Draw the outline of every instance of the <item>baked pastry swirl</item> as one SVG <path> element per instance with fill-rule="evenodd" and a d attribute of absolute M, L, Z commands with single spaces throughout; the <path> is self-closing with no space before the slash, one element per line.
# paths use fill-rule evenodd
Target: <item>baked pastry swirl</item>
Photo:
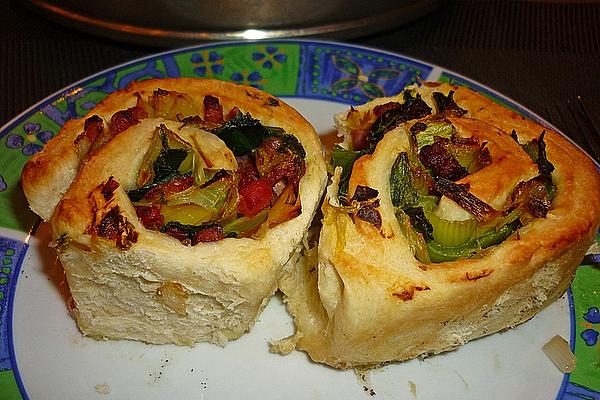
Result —
<path fill-rule="evenodd" d="M 366 367 L 451 350 L 467 341 L 521 324 L 559 297 L 567 288 L 598 227 L 600 211 L 600 178 L 592 161 L 564 137 L 468 89 L 447 84 L 425 83 L 419 87 L 410 87 L 396 97 L 378 99 L 334 117 L 344 141 L 333 149 L 333 177 L 322 206 L 323 218 L 318 242 L 294 258 L 295 269 L 280 282 L 287 306 L 296 323 L 296 335 L 278 343 L 274 349 L 284 352 L 294 347 L 307 352 L 313 360 L 339 368 Z"/>
<path fill-rule="evenodd" d="M 222 344 L 248 331 L 276 288 L 286 262 L 305 234 L 325 188 L 326 170 L 320 142 L 313 128 L 301 115 L 279 99 L 256 89 L 210 79 L 177 78 L 140 81 L 108 96 L 82 119 L 67 122 L 59 134 L 28 162 L 22 173 L 22 186 L 33 210 L 50 223 L 53 243 L 64 268 L 73 300 L 73 313 L 83 334 L 96 338 L 131 339 L 154 343 L 190 344 L 205 341 Z"/>

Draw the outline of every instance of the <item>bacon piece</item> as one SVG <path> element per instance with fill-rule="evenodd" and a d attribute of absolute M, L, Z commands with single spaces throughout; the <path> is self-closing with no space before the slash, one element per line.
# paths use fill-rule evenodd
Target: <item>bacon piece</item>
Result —
<path fill-rule="evenodd" d="M 138 217 L 146 229 L 157 230 L 161 228 L 164 223 L 164 218 L 160 212 L 159 206 L 155 205 L 148 206 L 135 206 L 135 210 Z"/>
<path fill-rule="evenodd" d="M 233 118 L 237 115 L 242 113 L 240 109 L 237 107 L 233 107 L 228 113 L 225 118 L 226 122 L 227 121 Z"/>
<path fill-rule="evenodd" d="M 375 117 L 379 117 L 387 111 L 394 109 L 399 109 L 401 108 L 401 104 L 397 102 L 390 102 L 388 103 L 387 103 L 375 106 L 373 110 L 373 113 Z"/>
<path fill-rule="evenodd" d="M 221 240 L 225 238 L 224 232 L 222 226 L 216 224 L 213 225 L 209 225 L 200 230 L 195 233 L 192 241 L 192 245 L 195 245 L 201 242 L 212 242 Z"/>
<path fill-rule="evenodd" d="M 147 118 L 148 114 L 145 110 L 141 108 L 136 106 L 126 110 L 122 110 L 117 112 L 111 117 L 111 121 L 109 125 L 109 129 L 112 137 L 116 136 L 118 134 L 139 123 L 141 119 Z"/>
<path fill-rule="evenodd" d="M 210 95 L 204 97 L 203 105 L 204 109 L 204 118 L 205 122 L 212 123 L 223 123 L 223 110 L 222 106 L 219 101 L 219 99 Z"/>
<path fill-rule="evenodd" d="M 191 241 L 189 237 L 189 231 L 183 227 L 176 224 L 168 224 L 160 230 L 165 233 L 179 240 L 182 244 L 187 245 L 191 244 Z"/>
<path fill-rule="evenodd" d="M 369 129 L 355 129 L 350 132 L 352 144 L 352 150 L 359 151 L 363 150 L 369 146 Z"/>
<path fill-rule="evenodd" d="M 78 135 L 73 144 L 79 144 L 82 140 L 87 139 L 90 143 L 94 143 L 94 142 L 102 132 L 104 125 L 104 121 L 97 115 L 93 115 L 85 120 L 84 127 L 84 131 Z"/>
<path fill-rule="evenodd" d="M 267 174 L 265 178 L 274 186 L 279 182 L 284 179 L 296 190 L 298 189 L 301 176 L 304 174 L 304 165 L 301 159 L 297 158 L 290 158 L 283 162 L 282 162 L 275 168 Z"/>
<path fill-rule="evenodd" d="M 158 185 L 152 188 L 144 195 L 143 200 L 151 202 L 159 201 L 163 198 L 190 188 L 194 182 L 194 176 L 184 176 L 175 178 L 163 184 Z"/>
<path fill-rule="evenodd" d="M 93 115 L 85 120 L 84 127 L 84 131 L 79 134 L 75 140 L 74 143 L 79 160 L 83 160 L 103 135 L 104 129 L 104 122 L 98 115 Z"/>
<path fill-rule="evenodd" d="M 259 179 L 248 183 L 246 186 L 239 187 L 240 201 L 238 205 L 238 210 L 244 215 L 248 217 L 253 217 L 269 205 L 273 197 L 273 193 L 271 183 L 266 179 Z"/>

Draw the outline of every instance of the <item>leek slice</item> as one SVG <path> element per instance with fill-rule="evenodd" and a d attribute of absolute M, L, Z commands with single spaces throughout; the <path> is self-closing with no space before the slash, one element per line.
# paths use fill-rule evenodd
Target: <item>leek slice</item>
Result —
<path fill-rule="evenodd" d="M 178 204 L 176 205 L 166 205 L 161 207 L 161 213 L 164 218 L 165 225 L 170 222 L 178 222 L 184 225 L 193 225 L 195 226 L 210 222 L 217 216 L 218 210 L 214 209 L 206 208 L 196 204 Z"/>
<path fill-rule="evenodd" d="M 206 165 L 202 157 L 198 156 L 197 152 L 190 152 L 187 156 L 181 163 L 178 169 L 179 174 L 193 173 L 194 177 L 194 181 L 196 185 L 202 185 L 206 183 L 215 174 L 210 172 L 212 171 L 206 169 Z"/>
<path fill-rule="evenodd" d="M 453 136 L 451 135 L 456 132 L 456 130 L 453 125 L 448 122 L 430 122 L 425 130 L 421 131 L 416 134 L 417 149 L 419 151 L 425 146 L 433 144 L 435 140 L 435 137 L 441 137 L 449 139 Z"/>
<path fill-rule="evenodd" d="M 266 221 L 269 212 L 269 208 L 265 208 L 258 213 L 252 217 L 245 217 L 245 216 L 238 218 L 227 224 L 223 228 L 224 233 L 226 237 L 237 237 L 244 233 L 253 231 Z"/>
<path fill-rule="evenodd" d="M 149 184 L 164 180 L 168 176 L 178 176 L 191 170 L 182 170 L 182 164 L 185 164 L 184 168 L 191 163 L 193 164 L 193 160 L 189 160 L 191 154 L 195 153 L 192 146 L 180 138 L 163 124 L 156 128 L 156 129 L 150 145 L 144 156 L 138 177 L 137 182 L 138 187 L 140 188 Z"/>
<path fill-rule="evenodd" d="M 221 180 L 202 188 L 195 186 L 193 186 L 187 189 L 176 193 L 166 199 L 166 205 L 195 204 L 208 209 L 219 208 L 218 206 L 223 204 L 227 198 L 228 192 L 232 182 L 228 180 Z"/>
<path fill-rule="evenodd" d="M 433 227 L 433 232 L 432 234 L 434 241 L 443 246 L 458 246 L 470 239 L 475 235 L 478 227 L 478 222 L 473 218 L 465 220 L 450 220 L 439 217 L 435 212 L 424 210 L 425 215 L 427 219 Z"/>
<path fill-rule="evenodd" d="M 502 226 L 499 230 L 489 230 L 476 237 L 470 238 L 465 242 L 457 246 L 444 246 L 434 240 L 427 243 L 428 252 L 432 262 L 454 261 L 460 258 L 467 258 L 473 255 L 479 251 L 490 246 L 500 243 L 510 236 L 515 230 L 517 225 L 515 223 Z"/>
<path fill-rule="evenodd" d="M 417 232 L 412 225 L 409 216 L 400 210 L 396 212 L 396 217 L 399 223 L 400 229 L 403 235 L 408 241 L 411 251 L 417 260 L 423 263 L 430 263 L 431 261 L 428 250 L 427 244 L 422 234 Z"/>
<path fill-rule="evenodd" d="M 354 163 L 363 153 L 359 151 L 354 151 L 348 150 L 336 144 L 333 146 L 332 153 L 332 166 L 335 170 L 337 166 L 342 167 L 342 172 L 340 177 L 338 194 L 344 197 L 347 193 L 349 181 Z"/>
<path fill-rule="evenodd" d="M 405 208 L 414 206 L 418 200 L 417 190 L 413 189 L 409 161 L 407 152 L 402 152 L 397 157 L 391 169 L 389 181 L 390 183 L 390 192 L 392 203 L 395 207 Z"/>

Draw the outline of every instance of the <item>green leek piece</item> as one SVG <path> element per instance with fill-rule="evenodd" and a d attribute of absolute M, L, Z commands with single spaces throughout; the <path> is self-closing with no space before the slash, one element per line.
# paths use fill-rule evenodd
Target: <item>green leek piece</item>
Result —
<path fill-rule="evenodd" d="M 203 207 L 209 209 L 217 208 L 224 203 L 227 197 L 232 181 L 228 180 L 220 180 L 202 188 L 194 186 L 174 194 L 165 201 L 168 205 L 191 204 L 195 204 Z"/>
<path fill-rule="evenodd" d="M 244 216 L 236 219 L 225 225 L 223 228 L 224 233 L 226 237 L 236 237 L 245 232 L 253 230 L 261 224 L 266 221 L 269 212 L 269 208 L 265 208 L 253 217 L 248 217 Z"/>
<path fill-rule="evenodd" d="M 409 160 L 406 152 L 402 152 L 397 157 L 392 167 L 389 180 L 390 182 L 390 193 L 393 206 L 403 209 L 416 205 L 418 201 L 418 196 L 416 191 L 413 187 L 411 177 Z"/>
<path fill-rule="evenodd" d="M 265 138 L 273 134 L 273 131 L 266 128 L 261 124 L 259 120 L 255 119 L 248 113 L 237 113 L 234 117 L 227 121 L 220 127 L 211 132 L 224 141 L 228 148 L 237 156 L 242 155 L 261 145 Z"/>
<path fill-rule="evenodd" d="M 476 219 L 470 219 L 459 221 L 448 220 L 440 217 L 433 212 L 425 211 L 425 215 L 433 228 L 433 240 L 442 246 L 447 246 L 451 247 L 461 245 L 474 236 L 476 233 L 478 226 Z"/>
<path fill-rule="evenodd" d="M 430 122 L 425 130 L 421 131 L 416 134 L 417 150 L 420 151 L 424 146 L 433 144 L 435 140 L 435 137 L 441 137 L 449 139 L 453 136 L 451 135 L 456 132 L 454 126 L 448 122 L 438 121 L 440 122 Z"/>
<path fill-rule="evenodd" d="M 419 233 L 414 229 L 409 216 L 399 209 L 396 213 L 396 217 L 403 235 L 408 241 L 411 251 L 417 260 L 423 263 L 429 263 L 431 262 L 428 250 L 427 244 L 422 234 Z"/>
<path fill-rule="evenodd" d="M 139 201 L 145 194 L 150 189 L 160 183 L 165 183 L 174 178 L 182 176 L 193 171 L 188 166 L 194 166 L 194 156 L 195 152 L 192 147 L 163 125 L 159 125 L 156 129 L 150 145 L 142 161 L 137 181 L 139 188 L 128 193 L 133 202 Z"/>
<path fill-rule="evenodd" d="M 166 205 L 161 207 L 161 214 L 163 215 L 165 224 L 176 221 L 184 225 L 189 225 L 198 226 L 212 221 L 218 214 L 216 209 L 206 208 L 196 204 L 178 204 L 176 205 Z"/>
<path fill-rule="evenodd" d="M 450 146 L 449 150 L 451 154 L 458 163 L 470 173 L 473 173 L 477 171 L 482 167 L 478 161 L 477 163 L 477 156 L 480 151 L 480 147 L 470 146 L 462 146 L 459 145 L 455 146 Z"/>
<path fill-rule="evenodd" d="M 349 181 L 351 174 L 354 162 L 363 154 L 359 151 L 351 151 L 344 148 L 336 144 L 333 146 L 332 153 L 332 164 L 334 168 L 338 166 L 342 167 L 342 173 L 340 179 L 338 192 L 340 196 L 346 195 L 347 193 Z"/>
<path fill-rule="evenodd" d="M 473 255 L 479 251 L 490 246 L 500 243 L 510 236 L 515 230 L 518 224 L 515 223 L 502 226 L 499 230 L 490 230 L 476 237 L 471 238 L 462 244 L 457 246 L 444 246 L 434 241 L 427 242 L 428 252 L 432 262 L 454 261 L 460 258 L 467 258 Z"/>

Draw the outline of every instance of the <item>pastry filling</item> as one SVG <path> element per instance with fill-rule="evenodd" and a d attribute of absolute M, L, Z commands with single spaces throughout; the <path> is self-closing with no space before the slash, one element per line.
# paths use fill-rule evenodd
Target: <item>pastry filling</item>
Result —
<path fill-rule="evenodd" d="M 154 132 L 150 146 L 145 154 L 137 179 L 137 187 L 127 192 L 141 222 L 148 229 L 160 231 L 177 239 L 186 245 L 216 241 L 229 237 L 260 237 L 269 229 L 301 214 L 299 183 L 305 172 L 305 151 L 296 137 L 277 127 L 263 126 L 260 121 L 234 107 L 225 114 L 218 98 L 206 95 L 200 107 L 189 95 L 157 89 L 147 100 L 139 96 L 135 107 L 115 113 L 106 129 L 102 129 L 102 121 L 95 115 L 86 121 L 85 129 L 75 142 L 81 154 L 85 154 L 96 149 L 124 130 L 146 118 L 160 118 L 177 124 L 159 123 Z M 198 112 L 201 108 L 203 112 L 202 118 Z"/>
<path fill-rule="evenodd" d="M 357 201 L 357 192 L 366 192 L 364 187 L 358 186 L 353 197 L 348 199 L 348 184 L 354 162 L 363 155 L 372 153 L 377 143 L 386 133 L 410 119 L 419 119 L 409 129 L 410 149 L 398 154 L 391 170 L 389 180 L 391 201 L 402 232 L 409 242 L 416 258 L 423 263 L 449 261 L 474 256 L 483 249 L 500 243 L 533 218 L 544 218 L 550 209 L 555 189 L 551 175 L 554 168 L 546 157 L 544 135 L 520 146 L 537 165 L 538 173 L 535 177 L 518 183 L 500 209 L 494 208 L 470 192 L 468 183 L 460 183 L 464 179 L 489 166 L 493 161 L 493 156 L 487 147 L 487 143 L 476 137 L 461 137 L 448 118 L 458 118 L 466 113 L 453 100 L 453 91 L 447 97 L 441 93 L 433 93 L 438 113 L 432 114 L 430 109 L 418 96 L 414 97 L 410 93 L 405 95 L 405 106 L 389 103 L 378 106 L 366 115 L 359 116 L 355 110 L 351 110 L 348 118 L 351 128 L 351 150 L 336 145 L 332 153 L 333 165 L 342 167 L 338 195 L 341 203 L 362 210 L 365 202 Z M 464 210 L 465 218 L 449 218 L 443 209 L 447 208 L 448 200 Z M 370 219 L 362 218 L 378 228 L 382 222 L 371 216 L 377 211 L 378 200 L 370 199 L 367 208 Z M 513 131 L 511 136 L 518 143 L 517 133 Z"/>

